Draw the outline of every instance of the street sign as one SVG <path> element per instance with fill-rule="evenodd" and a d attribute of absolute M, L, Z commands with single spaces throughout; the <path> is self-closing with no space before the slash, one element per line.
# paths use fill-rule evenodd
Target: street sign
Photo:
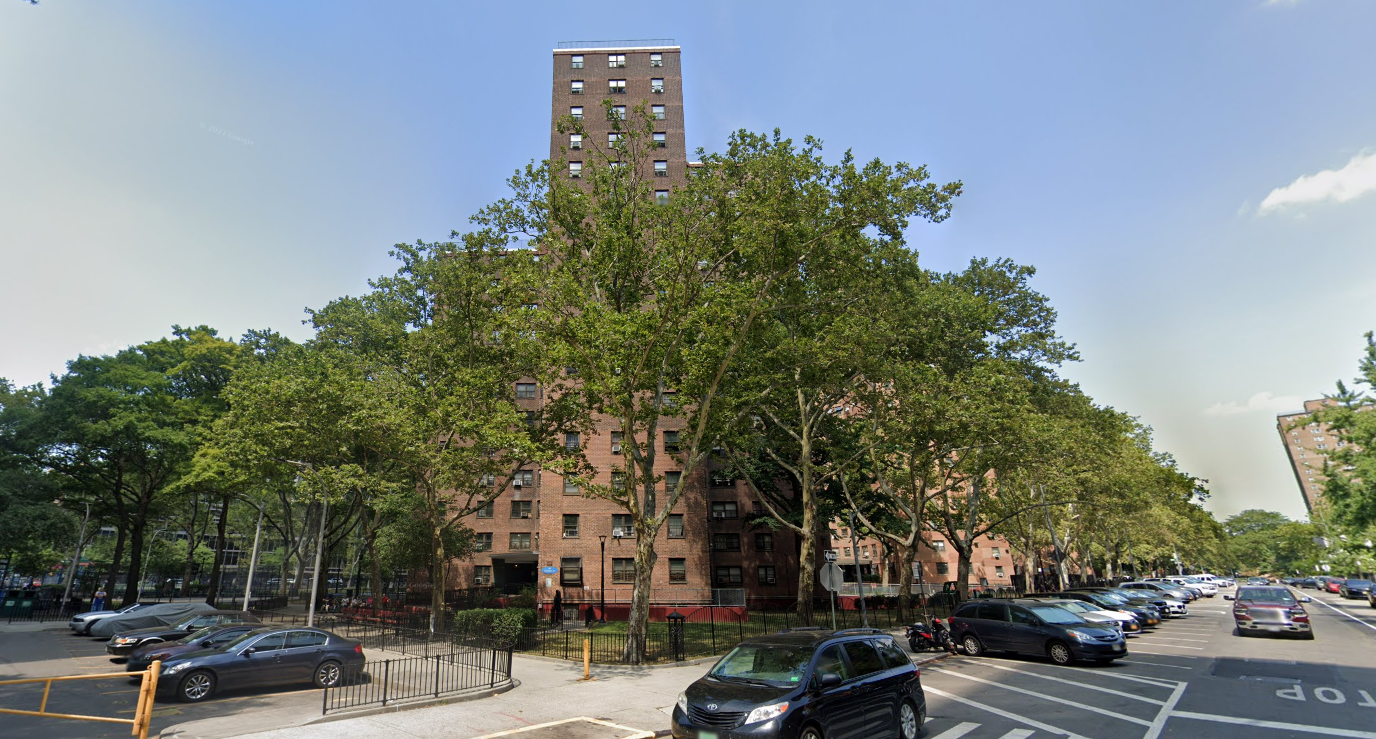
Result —
<path fill-rule="evenodd" d="M 819 572 L 819 579 L 824 588 L 833 592 L 839 590 L 844 579 L 842 571 L 840 567 L 834 563 L 827 563 Z"/>
<path fill-rule="evenodd" d="M 837 559 L 837 554 L 835 550 L 824 550 L 824 558 L 826 562 L 835 562 Z"/>
<path fill-rule="evenodd" d="M 540 569 L 542 574 L 551 575 L 558 573 L 558 567 L 554 566 L 545 566 Z"/>

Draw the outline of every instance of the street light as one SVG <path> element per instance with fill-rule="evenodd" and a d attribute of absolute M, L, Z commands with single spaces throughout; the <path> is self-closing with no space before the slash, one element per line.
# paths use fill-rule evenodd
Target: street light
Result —
<path fill-rule="evenodd" d="M 156 540 L 157 535 L 167 530 L 165 527 L 155 531 L 150 538 L 146 554 L 140 564 L 141 564 L 136 591 L 136 601 L 141 600 L 142 596 L 142 589 L 144 582 L 148 561 L 151 557 L 151 550 Z"/>
<path fill-rule="evenodd" d="M 598 624 L 606 624 L 605 613 L 605 544 L 607 537 L 606 535 L 598 535 L 601 555 L 600 580 L 600 610 Z"/>

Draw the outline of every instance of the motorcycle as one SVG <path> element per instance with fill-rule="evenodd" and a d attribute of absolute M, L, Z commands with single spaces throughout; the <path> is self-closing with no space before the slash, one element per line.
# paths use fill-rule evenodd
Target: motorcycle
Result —
<path fill-rule="evenodd" d="M 930 649 L 934 650 L 940 648 L 932 631 L 925 623 L 917 622 L 907 626 L 905 632 L 910 647 L 913 652 L 923 652 Z"/>

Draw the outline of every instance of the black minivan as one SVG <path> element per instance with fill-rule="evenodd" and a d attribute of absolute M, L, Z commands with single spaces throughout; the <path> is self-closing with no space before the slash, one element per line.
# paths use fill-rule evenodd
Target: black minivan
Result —
<path fill-rule="evenodd" d="M 1074 613 L 1050 604 L 1034 600 L 982 599 L 964 603 L 951 616 L 951 630 L 953 638 L 968 655 L 977 656 L 986 651 L 1004 651 L 1048 656 L 1055 664 L 1068 665 L 1077 660 L 1090 660 L 1104 665 L 1128 654 L 1123 635 L 1115 630 L 1090 624 Z"/>
<path fill-rule="evenodd" d="M 883 739 L 887 738 L 916 739 L 925 721 L 926 707 L 918 670 L 894 638 L 876 629 L 825 630 L 801 628 L 746 640 L 718 661 L 708 672 L 679 696 L 672 718 L 671 735 L 677 739 Z"/>

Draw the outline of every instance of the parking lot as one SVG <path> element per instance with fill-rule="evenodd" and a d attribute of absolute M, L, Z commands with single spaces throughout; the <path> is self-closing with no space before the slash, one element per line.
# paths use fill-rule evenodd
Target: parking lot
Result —
<path fill-rule="evenodd" d="M 922 677 L 929 704 L 929 739 L 1024 739 L 1053 736 L 1140 739 L 1167 737 L 1235 737 L 1243 730 L 1249 738 L 1324 736 L 1376 739 L 1376 612 L 1363 601 L 1344 601 L 1333 595 L 1304 591 L 1315 600 L 1306 606 L 1314 622 L 1315 640 L 1233 635 L 1232 605 L 1220 595 L 1190 603 L 1190 615 L 1129 639 L 1129 657 L 1106 667 L 1058 667 L 1041 658 L 996 656 L 952 658 L 924 668 Z"/>

